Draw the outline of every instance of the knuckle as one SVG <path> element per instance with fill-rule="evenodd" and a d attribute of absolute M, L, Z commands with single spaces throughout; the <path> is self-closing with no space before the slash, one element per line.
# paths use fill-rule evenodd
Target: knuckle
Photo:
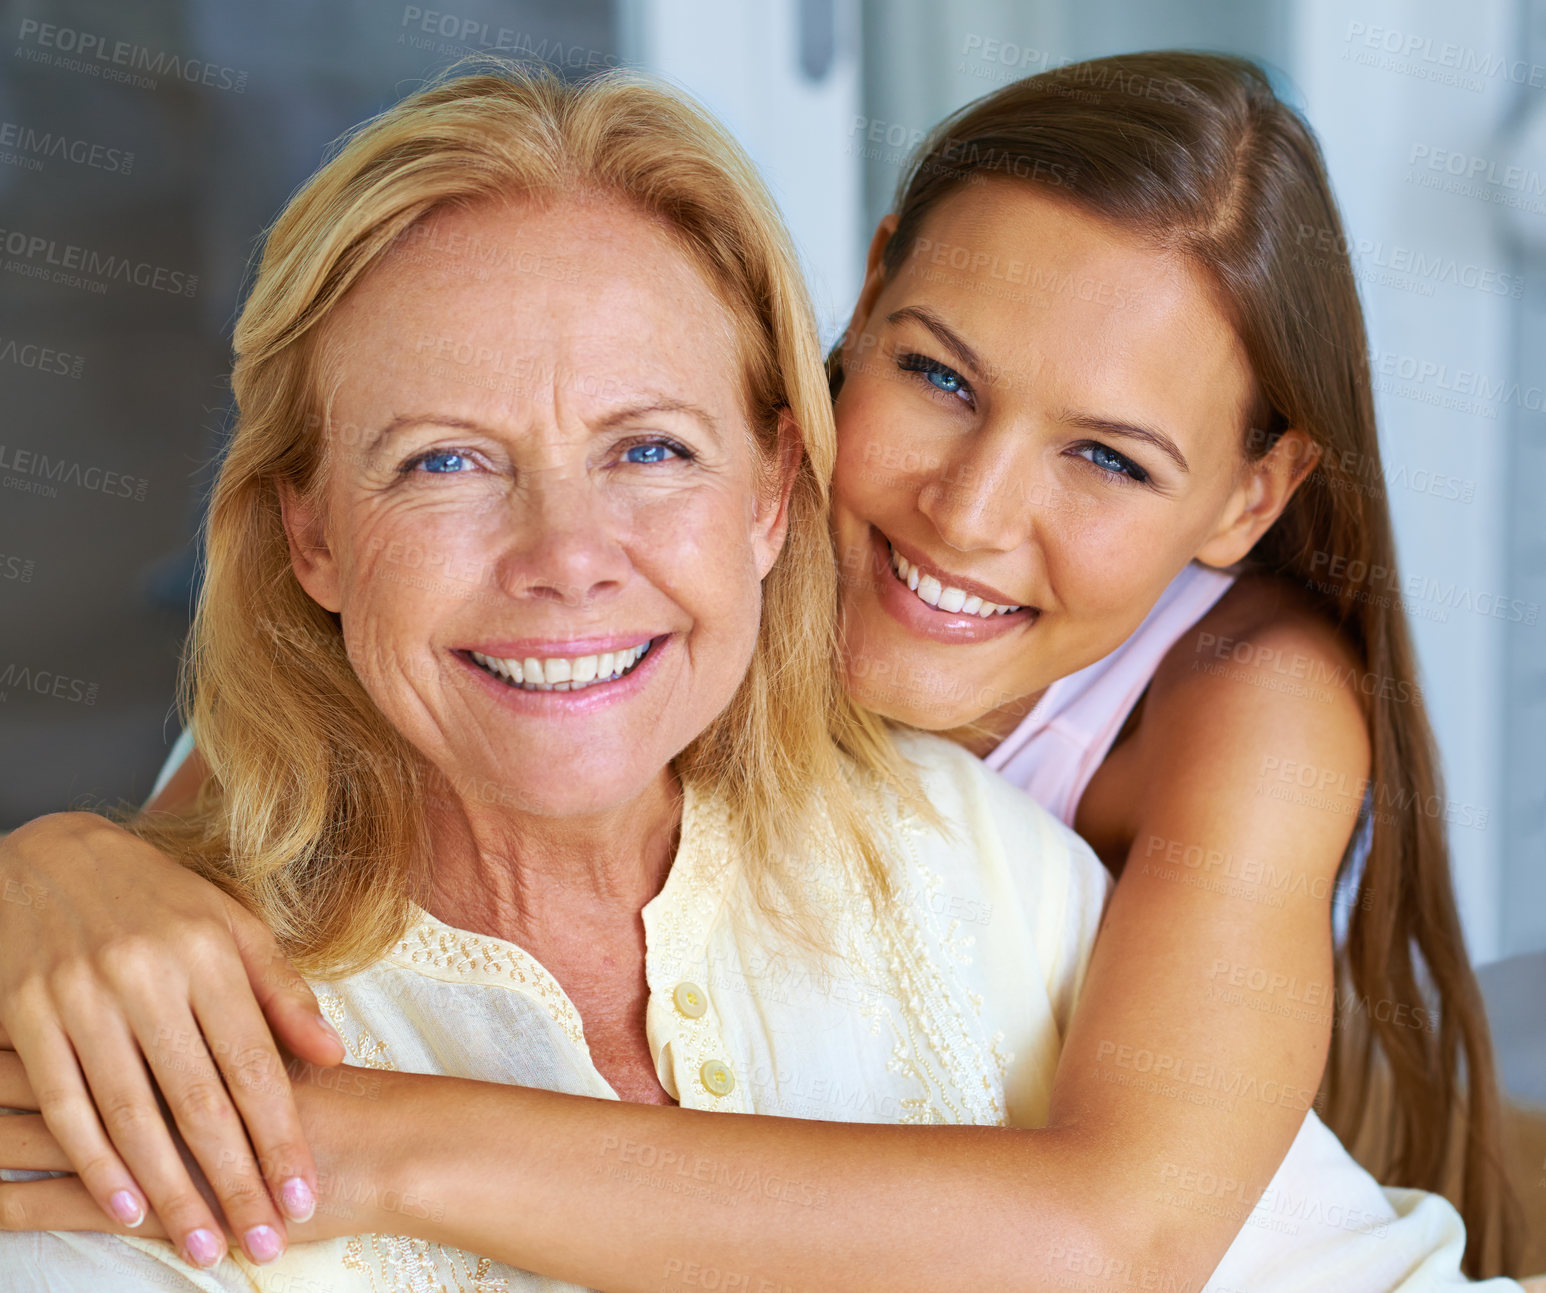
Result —
<path fill-rule="evenodd" d="M 66 956 L 52 963 L 44 972 L 32 1003 L 36 1010 L 53 1014 L 53 1002 L 68 1002 L 79 1003 L 89 999 L 96 992 L 98 977 L 95 968 L 84 959 Z"/>
<path fill-rule="evenodd" d="M 152 1197 L 150 1201 L 154 1210 L 161 1218 L 169 1233 L 178 1233 L 209 1226 L 211 1222 L 209 1211 L 201 1196 L 191 1187 L 175 1189 L 160 1197 Z"/>
<path fill-rule="evenodd" d="M 251 1042 L 237 1045 L 224 1065 L 227 1082 L 243 1094 L 253 1096 L 288 1090 L 288 1082 L 279 1058 L 270 1044 Z"/>
<path fill-rule="evenodd" d="M 229 895 L 222 892 L 219 896 L 223 912 L 232 932 L 236 937 L 266 946 L 276 946 L 274 935 L 265 922 Z"/>
<path fill-rule="evenodd" d="M 288 1140 L 282 1140 L 262 1147 L 260 1165 L 264 1175 L 270 1181 L 281 1183 L 291 1177 L 303 1174 L 308 1165 L 305 1153 L 298 1143 Z"/>
<path fill-rule="evenodd" d="M 160 1122 L 159 1113 L 151 1106 L 132 1096 L 110 1095 L 101 1100 L 100 1110 L 103 1123 L 115 1140 L 121 1137 L 132 1137 L 149 1127 Z"/>
<path fill-rule="evenodd" d="M 46 1016 L 50 1011 L 51 996 L 48 979 L 43 973 L 35 971 L 25 974 L 5 996 L 5 1017 L 15 1024 Z"/>
<path fill-rule="evenodd" d="M 178 943 L 179 951 L 187 964 L 206 970 L 227 966 L 238 957 L 229 929 L 215 920 L 201 919 L 190 924 L 179 932 Z"/>
<path fill-rule="evenodd" d="M 312 1012 L 320 1009 L 316 996 L 304 979 L 287 960 L 282 960 L 282 970 L 278 971 L 281 990 L 293 998 L 297 1004 Z"/>
<path fill-rule="evenodd" d="M 99 947 L 96 953 L 97 967 L 105 978 L 116 984 L 142 985 L 152 973 L 158 958 L 159 949 L 156 940 L 139 933 L 126 933 L 108 940 Z"/>
<path fill-rule="evenodd" d="M 79 1111 L 81 1104 L 76 1094 L 65 1088 L 45 1087 L 35 1089 L 34 1094 L 40 1113 L 48 1130 L 58 1139 L 62 1140 L 65 1134 L 72 1126 L 75 1114 Z"/>
<path fill-rule="evenodd" d="M 95 1151 L 81 1156 L 77 1162 L 75 1155 L 69 1155 L 76 1164 L 81 1181 L 101 1180 L 118 1167 L 118 1160 L 107 1151 Z"/>
<path fill-rule="evenodd" d="M 226 1215 L 234 1220 L 237 1215 L 269 1210 L 267 1206 L 268 1192 L 262 1181 L 249 1173 L 231 1173 L 211 1183 L 224 1208 Z"/>
<path fill-rule="evenodd" d="M 213 1082 L 195 1081 L 178 1093 L 176 1107 L 178 1119 L 197 1129 L 207 1129 L 225 1124 L 233 1115 L 225 1088 Z"/>

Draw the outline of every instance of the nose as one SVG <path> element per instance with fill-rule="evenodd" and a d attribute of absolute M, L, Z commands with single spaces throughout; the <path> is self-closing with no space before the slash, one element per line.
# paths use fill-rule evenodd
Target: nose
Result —
<path fill-rule="evenodd" d="M 612 514 L 587 472 L 550 468 L 531 473 L 511 501 L 510 538 L 496 568 L 499 587 L 517 597 L 558 602 L 566 606 L 585 607 L 622 589 L 632 566 L 621 539 L 619 518 Z"/>
<path fill-rule="evenodd" d="M 980 425 L 972 435 L 963 438 L 954 452 L 947 456 L 939 471 L 921 486 L 916 504 L 946 544 L 961 552 L 1010 552 L 1031 541 L 1035 532 L 1035 475 L 1039 458 L 1031 437 L 1022 427 Z"/>

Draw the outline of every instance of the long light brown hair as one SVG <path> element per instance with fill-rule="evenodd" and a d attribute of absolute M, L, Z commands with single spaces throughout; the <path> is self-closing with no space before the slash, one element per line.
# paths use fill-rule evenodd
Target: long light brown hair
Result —
<path fill-rule="evenodd" d="M 1441 1191 L 1445 1187 L 1456 1120 L 1463 1140 L 1460 1205 L 1469 1230 L 1467 1270 L 1511 1268 L 1519 1248 L 1518 1209 L 1505 1175 L 1493 1054 L 1481 997 L 1465 949 L 1451 882 L 1437 755 L 1423 706 L 1400 586 L 1373 408 L 1365 325 L 1340 218 L 1317 141 L 1305 121 L 1277 97 L 1261 67 L 1239 57 L 1152 51 L 1071 64 L 1010 84 L 964 107 L 938 125 L 909 161 L 893 209 L 899 220 L 883 256 L 888 275 L 900 271 L 935 205 L 963 185 L 992 175 L 1017 177 L 1186 258 L 1215 285 L 1250 356 L 1260 399 L 1243 437 L 1245 455 L 1260 456 L 1290 425 L 1308 432 L 1321 451 L 1318 464 L 1249 556 L 1248 564 L 1307 591 L 1355 648 L 1376 688 L 1363 688 L 1372 747 L 1370 841 L 1360 876 L 1350 873 L 1351 845 L 1339 878 L 1357 889 L 1338 966 L 1341 1009 L 1322 1095 L 1329 1125 L 1351 1145 L 1369 1117 L 1371 1075 L 1379 1070 L 1393 1091 L 1378 1174 L 1389 1183 Z M 1404 1003 L 1413 1011 L 1430 1001 L 1438 1017 L 1434 1030 L 1411 1027 L 1409 1012 L 1377 1011 L 1350 1020 L 1348 1001 Z"/>
<path fill-rule="evenodd" d="M 541 200 L 573 193 L 618 202 L 657 220 L 718 292 L 736 329 L 749 421 L 763 465 L 780 461 L 780 412 L 788 411 L 801 442 L 785 544 L 763 586 L 762 622 L 750 669 L 729 706 L 674 763 L 685 783 L 727 805 L 754 892 L 796 931 L 811 932 L 778 868 L 824 842 L 845 846 L 881 910 L 890 896 L 882 836 L 859 785 L 889 784 L 911 798 L 917 785 L 882 722 L 847 699 L 837 658 L 836 569 L 826 519 L 836 440 L 814 321 L 796 256 L 776 208 L 742 150 L 703 110 L 668 88 L 620 71 L 577 84 L 509 65 L 454 76 L 413 94 L 360 128 L 291 200 L 268 233 L 255 280 L 235 330 L 237 427 L 218 475 L 206 528 L 206 571 L 184 665 L 185 713 L 211 772 L 191 818 L 139 817 L 132 827 L 235 895 L 263 917 L 301 969 L 336 975 L 370 962 L 402 934 L 423 877 L 427 800 L 486 790 L 449 784 L 387 723 L 350 668 L 337 616 L 316 605 L 293 576 L 279 502 L 281 484 L 319 500 L 328 468 L 327 378 L 338 359 L 326 323 L 349 289 L 394 247 L 412 254 L 420 222 L 437 209 L 513 195 Z"/>

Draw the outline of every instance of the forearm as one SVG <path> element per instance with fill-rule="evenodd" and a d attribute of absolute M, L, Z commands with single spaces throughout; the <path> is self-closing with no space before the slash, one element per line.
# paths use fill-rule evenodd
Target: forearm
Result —
<path fill-rule="evenodd" d="M 1175 1288 L 1200 1288 L 1209 1270 L 1157 1269 L 1147 1236 L 1135 1234 L 1122 1198 L 1130 1167 L 1120 1150 L 1076 1131 L 844 1124 L 644 1106 L 458 1080 L 393 1074 L 388 1089 L 412 1113 L 391 1117 L 392 1143 L 381 1147 L 389 1212 L 374 1223 L 612 1293 L 651 1293 L 699 1286 L 704 1272 L 718 1271 L 725 1289 L 846 1293 L 868 1290 L 1028 1290 L 1106 1287 L 1120 1270 Z"/>

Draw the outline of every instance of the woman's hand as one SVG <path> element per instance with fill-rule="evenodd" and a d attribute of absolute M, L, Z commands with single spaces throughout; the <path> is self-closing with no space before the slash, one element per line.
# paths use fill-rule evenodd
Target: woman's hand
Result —
<path fill-rule="evenodd" d="M 415 1093 L 410 1083 L 391 1084 L 396 1075 L 345 1066 L 323 1067 L 292 1059 L 287 1073 L 303 1123 L 318 1153 L 319 1196 L 313 1217 L 289 1226 L 292 1241 L 314 1241 L 343 1235 L 401 1228 L 401 1222 L 428 1214 L 409 1191 L 391 1187 L 380 1128 L 393 1122 L 393 1114 L 382 1117 L 382 1096 L 395 1097 L 398 1108 L 408 1109 Z M 135 1227 L 105 1218 L 94 1199 L 76 1175 L 35 1181 L 0 1183 L 0 1231 L 44 1230 L 105 1232 L 166 1239 L 170 1237 L 160 1217 L 152 1211 Z M 43 1172 L 70 1172 L 72 1164 L 37 1112 L 39 1101 L 18 1058 L 0 1034 L 0 1107 L 21 1110 L 20 1114 L 0 1117 L 0 1169 Z M 194 1165 L 197 1189 L 211 1195 L 215 1188 Z M 174 1128 L 167 1124 L 167 1134 L 183 1149 Z"/>
<path fill-rule="evenodd" d="M 310 1216 L 317 1195 L 316 1171 L 274 1038 L 303 1060 L 329 1067 L 344 1059 L 344 1046 L 264 926 L 229 897 L 120 828 L 93 814 L 73 813 L 41 818 L 0 840 L 0 1021 L 24 1068 L 48 1133 L 106 1217 L 133 1228 L 152 1210 L 192 1264 L 207 1266 L 223 1258 L 227 1246 L 216 1211 L 197 1189 L 157 1104 L 158 1088 L 192 1156 L 210 1182 L 229 1226 L 253 1260 L 272 1260 L 285 1246 L 285 1223 Z"/>

